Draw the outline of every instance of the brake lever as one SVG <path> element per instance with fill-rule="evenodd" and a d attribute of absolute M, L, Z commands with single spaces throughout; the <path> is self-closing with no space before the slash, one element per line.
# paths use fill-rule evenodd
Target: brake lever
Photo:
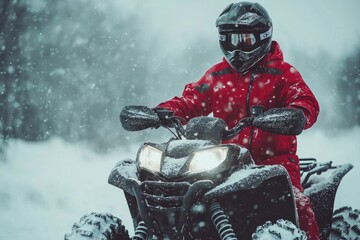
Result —
<path fill-rule="evenodd" d="M 249 126 L 251 126 L 252 123 L 254 118 L 252 117 L 248 118 L 245 118 L 239 121 L 237 125 L 233 128 L 229 130 L 226 130 L 224 131 L 222 140 L 228 140 L 234 137 L 240 133 L 243 129 Z"/>

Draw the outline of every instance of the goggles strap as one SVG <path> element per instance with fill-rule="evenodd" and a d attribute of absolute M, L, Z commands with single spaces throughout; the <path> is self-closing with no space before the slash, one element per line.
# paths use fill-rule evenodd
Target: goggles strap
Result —
<path fill-rule="evenodd" d="M 260 40 L 263 40 L 270 37 L 272 32 L 272 27 L 270 27 L 268 31 L 265 32 L 260 34 Z"/>

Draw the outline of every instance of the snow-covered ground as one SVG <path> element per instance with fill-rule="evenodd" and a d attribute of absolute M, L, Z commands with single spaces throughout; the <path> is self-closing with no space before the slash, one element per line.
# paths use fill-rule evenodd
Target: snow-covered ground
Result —
<path fill-rule="evenodd" d="M 69 232 L 73 223 L 86 213 L 93 211 L 112 213 L 122 219 L 125 225 L 132 232 L 132 224 L 122 192 L 118 189 L 107 184 L 107 177 L 115 163 L 122 158 L 135 156 L 138 146 L 137 144 L 126 149 L 122 148 L 105 155 L 95 153 L 79 144 L 69 144 L 59 139 L 55 138 L 43 143 L 28 143 L 20 141 L 10 142 L 6 154 L 6 161 L 0 161 L 0 239 L 52 240 L 63 239 L 64 233 Z M 304 157 L 315 157 L 320 161 L 332 161 L 336 164 L 347 163 L 353 163 L 354 169 L 343 179 L 336 200 L 336 206 L 350 205 L 360 209 L 360 190 L 356 185 L 360 178 L 360 150 L 359 146 L 360 128 L 354 128 L 335 136 L 327 136 L 321 131 L 315 130 L 305 131 L 299 139 L 299 156 Z"/>
<path fill-rule="evenodd" d="M 136 153 L 136 149 L 122 149 L 106 155 L 99 155 L 79 145 L 69 144 L 59 139 L 53 139 L 47 142 L 34 144 L 18 141 L 10 143 L 7 151 L 6 162 L 0 162 L 0 239 L 54 240 L 63 238 L 64 233 L 70 231 L 73 223 L 86 213 L 93 211 L 112 213 L 122 219 L 125 225 L 131 227 L 131 219 L 127 209 L 126 202 L 121 191 L 107 183 L 109 173 L 118 160 L 126 156 L 130 156 Z"/>

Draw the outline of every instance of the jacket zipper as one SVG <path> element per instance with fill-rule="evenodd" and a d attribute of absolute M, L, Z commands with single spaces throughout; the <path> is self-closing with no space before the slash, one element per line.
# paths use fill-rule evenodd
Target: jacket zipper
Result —
<path fill-rule="evenodd" d="M 250 81 L 249 83 L 248 90 L 246 98 L 246 103 L 247 117 L 251 117 L 250 104 L 250 96 L 253 86 L 254 81 L 255 79 L 255 75 L 257 74 L 252 73 L 250 77 Z M 252 148 L 253 140 L 254 128 L 255 127 L 251 126 L 249 140 L 249 151 L 251 155 L 252 153 Z"/>

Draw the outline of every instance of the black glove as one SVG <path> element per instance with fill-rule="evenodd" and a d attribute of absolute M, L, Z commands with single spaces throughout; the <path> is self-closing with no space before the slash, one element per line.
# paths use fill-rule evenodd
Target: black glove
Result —
<path fill-rule="evenodd" d="M 162 125 L 161 124 L 161 122 L 157 114 L 151 109 L 145 106 L 125 106 L 122 110 L 120 114 L 120 121 L 124 129 L 128 131 L 139 131 L 145 129 L 154 127 Z"/>
<path fill-rule="evenodd" d="M 305 115 L 301 109 L 291 108 L 273 108 L 261 114 L 255 118 L 252 124 L 256 127 L 268 132 L 285 135 L 299 135 L 304 128 L 306 121 Z"/>

